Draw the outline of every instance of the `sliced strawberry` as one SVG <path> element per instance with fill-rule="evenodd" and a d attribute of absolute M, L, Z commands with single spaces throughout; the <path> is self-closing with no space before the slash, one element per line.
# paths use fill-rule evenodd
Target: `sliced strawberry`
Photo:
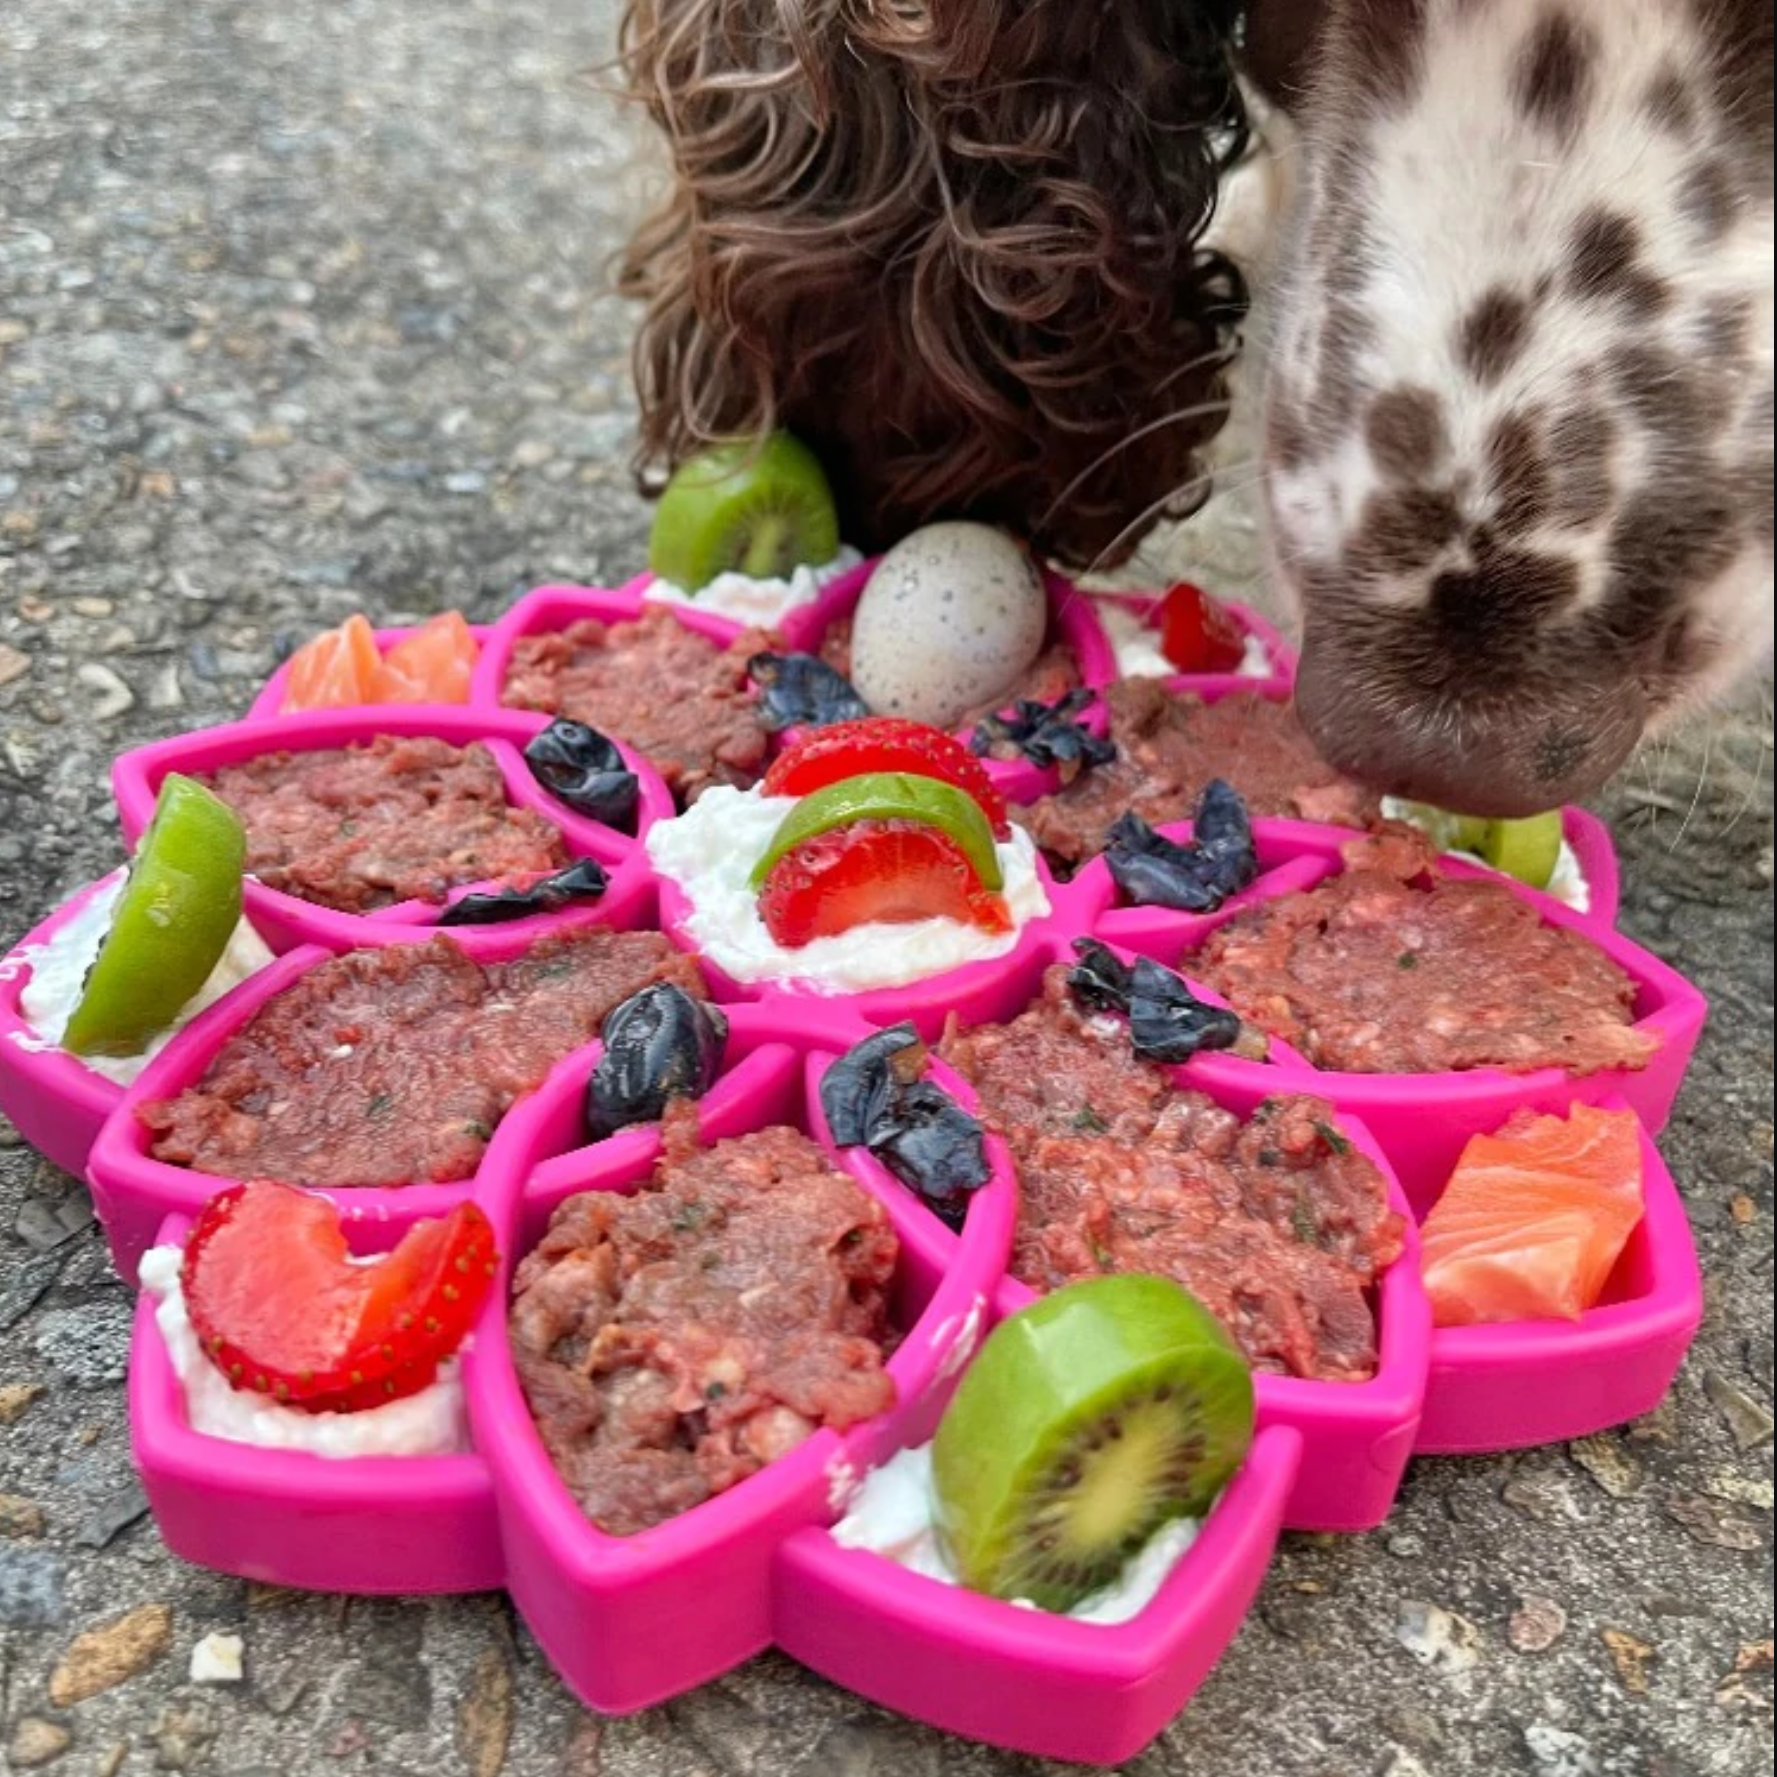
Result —
<path fill-rule="evenodd" d="M 872 717 L 835 724 L 817 731 L 778 757 L 766 775 L 762 791 L 769 796 L 802 796 L 842 780 L 865 774 L 893 772 L 939 779 L 965 792 L 981 806 L 999 839 L 1009 836 L 1006 799 L 994 786 L 978 758 L 956 737 L 927 725 L 895 717 Z"/>
<path fill-rule="evenodd" d="M 391 1252 L 369 1264 L 352 1263 L 336 1206 L 320 1195 L 272 1182 L 252 1182 L 222 1191 L 205 1206 L 185 1248 L 181 1283 L 192 1325 L 212 1362 L 241 1390 L 264 1393 L 306 1410 L 357 1410 L 418 1392 L 435 1378 L 438 1364 L 460 1346 L 488 1292 L 497 1264 L 492 1228 L 479 1208 L 467 1203 L 414 1225 Z"/>
<path fill-rule="evenodd" d="M 943 831 L 913 821 L 861 821 L 820 834 L 785 854 L 770 870 L 759 897 L 760 916 L 776 943 L 792 949 L 870 922 L 899 923 L 946 917 L 1001 934 L 1013 928 L 1004 898 L 983 888 L 963 849 Z"/>
<path fill-rule="evenodd" d="M 1178 583 L 1166 594 L 1161 613 L 1162 651 L 1180 673 L 1203 674 L 1231 672 L 1239 666 L 1245 655 L 1245 638 L 1239 627 L 1218 602 L 1190 583 Z"/>

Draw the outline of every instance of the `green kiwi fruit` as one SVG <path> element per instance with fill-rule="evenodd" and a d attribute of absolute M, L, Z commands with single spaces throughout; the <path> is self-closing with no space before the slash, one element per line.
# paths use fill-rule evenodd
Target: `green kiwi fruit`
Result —
<path fill-rule="evenodd" d="M 1536 816 L 1512 820 L 1487 821 L 1476 852 L 1491 866 L 1535 888 L 1547 888 L 1559 864 L 1564 834 L 1563 816 L 1559 810 Z"/>
<path fill-rule="evenodd" d="M 1250 1448 L 1255 1421 L 1251 1368 L 1217 1321 L 1187 1291 L 1165 1278 L 1130 1274 L 1094 1278 L 1057 1290 L 996 1328 L 964 1376 L 935 1436 L 933 1462 L 937 1533 L 963 1584 L 982 1593 L 1063 1613 L 1115 1581 L 1126 1564 L 1167 1521 L 1206 1512 Z"/>
<path fill-rule="evenodd" d="M 650 539 L 649 568 L 659 578 L 694 594 L 724 572 L 736 572 L 758 579 L 782 578 L 801 565 L 822 566 L 836 557 L 841 543 L 835 501 L 819 461 L 807 447 L 785 432 L 758 439 L 747 439 L 719 445 L 693 456 L 678 468 L 660 497 Z"/>

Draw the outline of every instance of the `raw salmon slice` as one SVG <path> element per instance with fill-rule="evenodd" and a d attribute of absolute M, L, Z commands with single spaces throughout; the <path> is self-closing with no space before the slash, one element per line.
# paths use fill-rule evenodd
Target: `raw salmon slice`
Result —
<path fill-rule="evenodd" d="M 373 701 L 382 664 L 372 628 L 362 615 L 353 615 L 337 628 L 315 637 L 292 654 L 282 712 L 289 713 L 314 709 L 354 706 Z"/>
<path fill-rule="evenodd" d="M 471 673 L 478 657 L 478 646 L 463 617 L 454 611 L 438 615 L 392 647 L 382 661 L 377 680 L 377 702 L 462 704 L 468 701 Z"/>
<path fill-rule="evenodd" d="M 1568 1118 L 1521 1110 L 1496 1135 L 1471 1138 L 1439 1202 L 1421 1227 L 1423 1277 L 1438 1326 L 1448 1327 L 1547 1318 L 1575 1320 L 1596 1304 L 1625 1244 L 1644 1213 L 1639 1125 L 1633 1113 L 1576 1105 Z"/>

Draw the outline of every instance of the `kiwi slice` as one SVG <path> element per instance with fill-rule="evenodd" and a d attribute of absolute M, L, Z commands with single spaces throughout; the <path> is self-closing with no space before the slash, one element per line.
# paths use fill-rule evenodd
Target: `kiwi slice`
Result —
<path fill-rule="evenodd" d="M 1254 1435 L 1254 1395 L 1250 1367 L 1221 1326 L 1190 1294 L 1169 1279 L 1117 1274 L 1066 1286 L 999 1325 L 965 1374 L 933 1442 L 937 1534 L 964 1584 L 977 1591 L 1063 1613 L 1115 1581 L 1127 1563 L 1167 1521 L 1205 1512 L 1243 1459 Z"/>
<path fill-rule="evenodd" d="M 1490 822 L 1483 818 L 1459 815 L 1426 804 L 1409 802 L 1401 805 L 1399 812 L 1402 817 L 1425 832 L 1440 851 L 1460 851 L 1478 855 Z"/>
<path fill-rule="evenodd" d="M 1559 864 L 1564 835 L 1563 814 L 1558 810 L 1522 819 L 1488 821 L 1475 850 L 1490 866 L 1535 888 L 1547 888 Z"/>
<path fill-rule="evenodd" d="M 839 522 L 831 490 L 817 457 L 788 433 L 775 433 L 762 440 L 747 439 L 717 446 L 688 459 L 671 478 L 660 499 L 650 539 L 649 569 L 659 578 L 694 594 L 724 572 L 737 572 L 756 579 L 782 578 L 801 565 L 821 566 L 833 559 L 840 549 Z"/>

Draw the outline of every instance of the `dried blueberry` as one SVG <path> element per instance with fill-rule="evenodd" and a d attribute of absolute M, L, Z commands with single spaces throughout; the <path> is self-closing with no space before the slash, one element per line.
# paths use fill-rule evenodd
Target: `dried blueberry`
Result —
<path fill-rule="evenodd" d="M 990 715 L 979 723 L 969 743 L 976 754 L 1010 760 L 1020 757 L 1043 769 L 1058 768 L 1067 780 L 1084 768 L 1111 763 L 1118 755 L 1114 742 L 1091 734 L 1076 719 L 1095 694 L 1082 687 L 1049 704 L 1022 698 L 1007 712 Z"/>
<path fill-rule="evenodd" d="M 1126 811 L 1109 830 L 1105 855 L 1109 871 L 1127 902 L 1200 913 L 1213 911 L 1256 879 L 1258 866 L 1251 825 L 1244 803 L 1230 786 L 1218 778 L 1207 786 L 1196 808 L 1192 841 L 1181 845 L 1165 838 L 1133 811 Z"/>
<path fill-rule="evenodd" d="M 1100 941 L 1088 938 L 1075 940 L 1073 947 L 1080 960 L 1069 971 L 1068 985 L 1076 1001 L 1089 1011 L 1126 1013 L 1129 1008 L 1133 971 Z"/>
<path fill-rule="evenodd" d="M 1200 1051 L 1229 1049 L 1240 1039 L 1242 1027 L 1239 1017 L 1228 1008 L 1209 1005 L 1196 997 L 1181 977 L 1145 956 L 1134 964 L 1129 1006 L 1129 1020 L 1133 1051 L 1139 1057 L 1165 1063 L 1181 1063 Z"/>
<path fill-rule="evenodd" d="M 593 1072 L 587 1091 L 587 1122 L 595 1140 L 632 1125 L 658 1120 L 672 1098 L 700 1098 L 714 1081 L 722 1065 L 728 1031 L 727 1018 L 716 1006 L 693 998 L 674 984 L 657 982 L 612 1009 L 602 1028 L 603 1053 Z"/>
<path fill-rule="evenodd" d="M 871 716 L 871 710 L 845 677 L 818 657 L 801 653 L 785 654 L 761 653 L 749 659 L 748 674 L 761 689 L 760 711 L 766 727 L 773 731 L 794 727 L 816 728 Z"/>
<path fill-rule="evenodd" d="M 841 1146 L 864 1146 L 951 1227 L 961 1228 L 970 1195 L 990 1178 L 982 1126 L 938 1085 L 917 1076 L 925 1057 L 913 1026 L 907 1022 L 863 1040 L 829 1067 L 820 1084 L 822 1107 L 834 1140 Z"/>
<path fill-rule="evenodd" d="M 605 870 L 596 860 L 585 858 L 526 887 L 466 895 L 445 909 L 436 923 L 440 928 L 503 923 L 553 912 L 573 902 L 599 898 L 609 883 Z"/>
<path fill-rule="evenodd" d="M 635 831 L 639 786 L 635 773 L 628 768 L 616 744 L 595 729 L 559 716 L 529 742 L 523 754 L 535 779 L 550 794 L 575 811 L 606 826 L 629 834 Z"/>

